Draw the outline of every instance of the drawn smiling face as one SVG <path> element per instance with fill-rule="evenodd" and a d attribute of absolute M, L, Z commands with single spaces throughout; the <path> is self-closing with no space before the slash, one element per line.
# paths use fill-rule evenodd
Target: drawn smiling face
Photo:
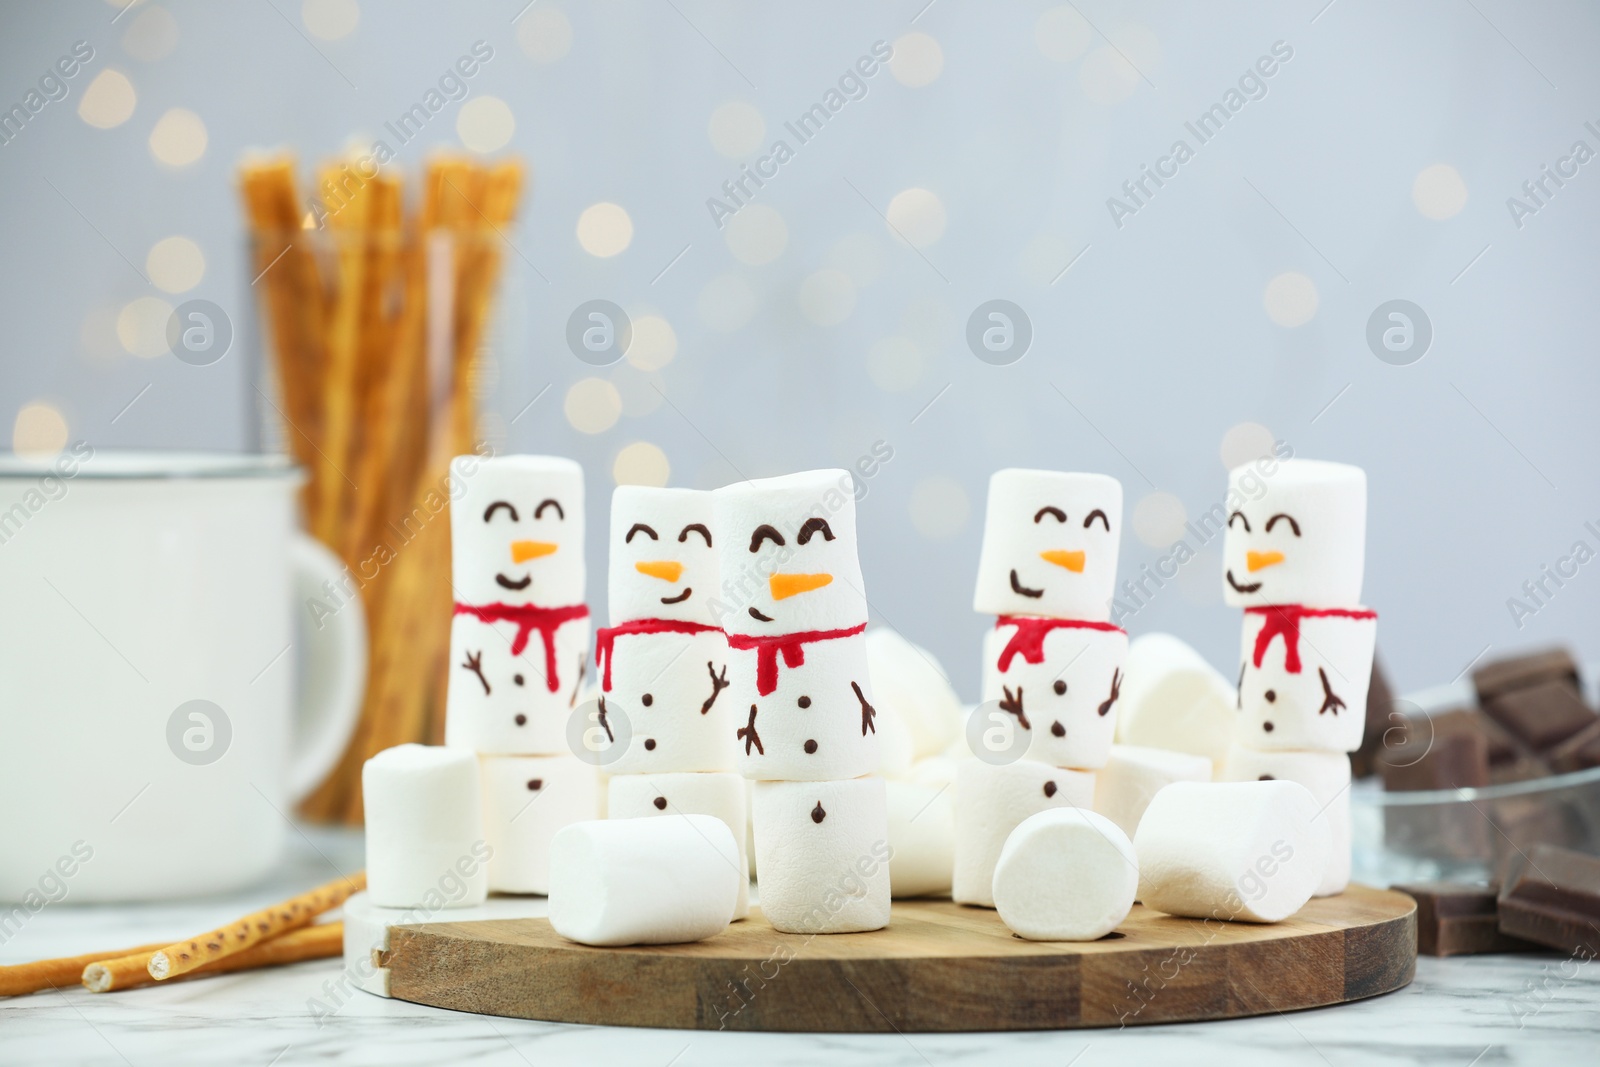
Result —
<path fill-rule="evenodd" d="M 990 481 L 984 536 L 974 602 L 975 610 L 994 615 L 1019 614 L 1102 621 L 1109 617 L 1120 544 L 1122 493 L 1118 480 L 1097 474 L 1008 469 L 995 472 Z"/>
<path fill-rule="evenodd" d="M 582 472 L 575 462 L 557 457 L 531 456 L 465 457 L 453 460 L 451 520 L 454 596 L 463 603 L 558 606 L 583 600 L 585 573 L 583 554 L 584 506 Z"/>
<path fill-rule="evenodd" d="M 608 583 L 609 616 L 613 625 L 644 618 L 659 618 L 714 625 L 710 615 L 711 599 L 721 594 L 713 530 L 712 495 L 709 491 L 633 486 L 622 486 L 614 490 L 611 507 Z"/>
<path fill-rule="evenodd" d="M 1224 561 L 1223 588 L 1225 603 L 1240 607 L 1274 604 L 1303 604 L 1317 608 L 1359 605 L 1364 565 L 1366 490 L 1364 471 L 1351 465 L 1308 460 L 1287 460 L 1276 464 L 1269 474 L 1253 464 L 1230 471 L 1227 527 L 1223 548 Z"/>
<path fill-rule="evenodd" d="M 717 622 L 730 633 L 759 636 L 847 628 L 866 622 L 867 613 L 856 543 L 854 501 L 851 476 L 843 470 L 822 470 L 731 485 L 715 491 L 714 502 L 725 610 Z"/>

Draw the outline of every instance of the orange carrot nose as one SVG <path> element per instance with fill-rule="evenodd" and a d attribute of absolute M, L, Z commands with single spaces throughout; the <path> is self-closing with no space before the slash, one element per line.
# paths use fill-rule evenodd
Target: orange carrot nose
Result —
<path fill-rule="evenodd" d="M 669 582 L 677 582 L 682 573 L 684 567 L 680 562 L 672 561 L 644 561 L 635 563 L 635 569 L 642 574 Z"/>
<path fill-rule="evenodd" d="M 1247 551 L 1247 567 L 1250 572 L 1255 572 L 1280 563 L 1284 561 L 1285 557 L 1283 553 L 1276 551 L 1261 552 Z"/>
<path fill-rule="evenodd" d="M 781 574 L 775 573 L 769 577 L 769 586 L 773 600 L 780 600 L 823 587 L 831 583 L 833 576 L 827 573 L 811 574 Z"/>
<path fill-rule="evenodd" d="M 1084 551 L 1048 550 L 1040 553 L 1041 558 L 1051 563 L 1069 570 L 1075 573 L 1081 573 L 1084 569 L 1086 556 Z"/>
<path fill-rule="evenodd" d="M 558 547 L 556 543 L 527 540 L 511 541 L 510 550 L 513 563 L 521 563 L 556 552 Z"/>

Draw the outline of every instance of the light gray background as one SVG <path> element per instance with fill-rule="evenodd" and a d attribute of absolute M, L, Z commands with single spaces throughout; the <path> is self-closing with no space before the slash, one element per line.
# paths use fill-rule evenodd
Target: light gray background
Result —
<path fill-rule="evenodd" d="M 1123 480 L 1129 509 L 1154 490 L 1177 494 L 1193 516 L 1223 493 L 1222 437 L 1235 424 L 1258 422 L 1303 456 L 1354 461 L 1371 475 L 1368 601 L 1381 612 L 1380 652 L 1402 688 L 1448 681 L 1482 653 L 1559 640 L 1599 656 L 1600 562 L 1588 563 L 1519 631 L 1505 601 L 1600 525 L 1594 299 L 1600 162 L 1590 163 L 1519 230 L 1505 201 L 1600 123 L 1600 10 L 1574 2 L 1156 4 L 1078 3 L 1093 30 L 1082 58 L 1053 62 L 1034 40 L 1046 3 L 739 4 L 706 2 L 561 4 L 573 36 L 562 59 L 537 64 L 518 44 L 516 23 L 554 3 L 361 3 L 357 30 L 330 42 L 307 32 L 299 2 L 164 3 L 180 31 L 175 49 L 154 63 L 130 56 L 123 37 L 142 12 L 85 1 L 0 5 L 0 99 L 9 107 L 77 39 L 94 45 L 91 68 L 0 151 L 1 416 L 41 399 L 65 413 L 73 436 L 103 447 L 247 448 L 252 440 L 247 284 L 231 173 L 247 148 L 292 144 L 307 163 L 374 136 L 480 38 L 496 50 L 470 88 L 505 100 L 517 119 L 512 144 L 537 174 L 515 244 L 494 407 L 507 420 L 551 386 L 508 430 L 510 447 L 574 455 L 589 468 L 591 575 L 599 575 L 613 457 L 641 439 L 665 450 L 675 483 L 697 487 L 854 460 L 881 438 L 894 449 L 860 505 L 863 561 L 875 614 L 936 651 L 971 697 L 983 620 L 969 608 L 987 474 L 1007 464 L 1107 471 Z M 706 131 L 714 108 L 739 99 L 761 110 L 769 142 L 873 45 L 914 31 L 936 39 L 944 57 L 938 78 L 915 88 L 882 71 L 756 198 L 786 220 L 787 248 L 764 266 L 738 263 L 704 206 L 739 164 L 716 153 Z M 209 267 L 195 292 L 239 313 L 240 344 L 211 368 L 119 353 L 106 325 L 122 304 L 153 291 L 132 265 L 171 233 L 197 240 Z M 1280 39 L 1295 57 L 1144 209 L 1117 229 L 1105 203 Z M 598 296 L 670 320 L 678 357 L 658 374 L 580 364 L 562 341 L 571 309 Z M 1129 629 L 1176 631 L 1221 665 L 1236 660 L 1239 613 L 1221 606 L 1214 547 L 1157 594 Z M 797 293 L 847 239 L 876 252 L 882 272 L 865 271 L 850 315 L 826 327 L 803 315 Z M 993 297 L 1016 301 L 1033 321 L 1033 348 L 1009 368 L 980 364 L 963 343 L 968 314 Z M 1394 297 L 1422 305 L 1436 332 L 1431 350 L 1413 366 L 1386 366 L 1365 345 L 1367 316 Z M 591 374 L 615 380 L 631 413 L 597 436 L 574 431 L 561 412 L 568 387 Z M 112 130 L 91 129 L 74 112 L 89 79 L 107 65 L 127 73 L 139 96 L 132 118 Z M 209 132 L 203 159 L 177 171 L 153 161 L 145 140 L 169 107 L 195 110 Z M 948 214 L 942 238 L 917 250 L 890 232 L 881 213 L 907 187 L 933 190 Z M 598 200 L 623 204 L 634 222 L 633 243 L 613 259 L 587 255 L 574 237 L 578 215 Z M 1320 298 L 1314 318 L 1292 329 L 1273 323 L 1263 307 L 1268 282 L 1290 270 L 1310 277 Z M 1440 162 L 1459 171 L 1470 199 L 1446 221 L 1425 218 L 1411 197 L 1417 173 Z M 887 392 L 869 374 L 868 351 L 893 334 L 917 344 L 922 368 L 908 389 Z M 740 329 L 717 333 L 704 320 L 707 284 L 731 274 L 749 284 L 756 308 Z M 400 156 L 405 167 L 456 136 L 453 103 Z M 1116 103 L 1097 98 L 1122 55 L 1140 72 Z M 1161 556 L 1124 528 L 1123 576 Z"/>

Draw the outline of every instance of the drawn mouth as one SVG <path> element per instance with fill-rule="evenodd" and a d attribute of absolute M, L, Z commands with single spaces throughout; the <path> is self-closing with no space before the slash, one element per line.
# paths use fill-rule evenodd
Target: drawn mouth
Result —
<path fill-rule="evenodd" d="M 665 597 L 659 598 L 661 604 L 675 604 L 683 602 L 691 596 L 692 592 L 692 587 L 685 587 L 682 593 L 674 597 Z"/>
<path fill-rule="evenodd" d="M 774 621 L 772 617 L 767 616 L 752 606 L 747 609 L 750 616 L 758 621 L 769 622 Z"/>
<path fill-rule="evenodd" d="M 1010 584 L 1013 591 L 1020 595 L 1032 598 L 1038 598 L 1043 596 L 1044 590 L 1040 589 L 1033 589 L 1023 586 L 1019 580 L 1017 571 L 1013 568 L 1010 573 Z"/>
<path fill-rule="evenodd" d="M 514 581 L 501 574 L 496 573 L 496 582 L 505 589 L 519 591 L 528 588 L 532 582 L 532 575 L 523 577 L 520 581 Z"/>
<path fill-rule="evenodd" d="M 1230 569 L 1225 572 L 1226 580 L 1235 591 L 1244 594 L 1250 594 L 1259 591 L 1262 587 L 1262 583 L 1258 582 L 1241 585 L 1237 582 Z"/>

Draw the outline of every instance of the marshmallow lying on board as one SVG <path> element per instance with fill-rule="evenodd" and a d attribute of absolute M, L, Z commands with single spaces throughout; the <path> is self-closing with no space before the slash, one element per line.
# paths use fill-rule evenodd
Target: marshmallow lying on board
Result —
<path fill-rule="evenodd" d="M 442 879 L 466 887 L 439 906 L 468 907 L 483 903 L 489 889 L 483 861 L 489 857 L 492 846 L 486 837 L 480 799 L 479 766 L 473 753 L 457 749 L 406 744 L 383 750 L 366 761 L 362 773 L 369 899 L 378 907 L 408 908 L 421 906 L 425 898 L 438 893 Z"/>
<path fill-rule="evenodd" d="M 662 817 L 668 815 L 708 815 L 723 820 L 737 842 L 741 870 L 748 870 L 746 851 L 747 829 L 747 807 L 746 780 L 734 773 L 668 773 L 612 776 L 608 784 L 608 817 L 626 819 Z M 749 911 L 749 874 L 741 880 L 733 918 L 744 919 Z"/>
<path fill-rule="evenodd" d="M 1174 750 L 1203 756 L 1217 764 L 1225 756 L 1237 716 L 1234 684 L 1181 639 L 1166 633 L 1149 633 L 1132 639 L 1127 650 L 1117 726 L 1117 740 L 1124 744 Z"/>
<path fill-rule="evenodd" d="M 488 870 L 490 890 L 505 893 L 548 893 L 550 885 L 549 857 L 552 839 L 565 825 L 599 818 L 601 793 L 595 768 L 575 757 L 568 755 L 537 757 L 513 756 L 481 756 L 482 800 L 485 831 L 494 851 Z"/>
<path fill-rule="evenodd" d="M 875 930 L 887 926 L 890 916 L 890 850 L 885 782 L 877 777 L 866 777 L 843 781 L 817 782 L 756 781 L 754 790 L 753 814 L 761 912 L 776 930 L 789 933 L 842 933 Z"/>
<path fill-rule="evenodd" d="M 743 873 L 734 836 L 722 819 L 705 815 L 673 815 L 660 818 L 618 819 L 577 823 L 562 828 L 551 844 L 549 910 L 550 925 L 559 935 L 580 943 L 599 946 L 688 943 L 712 937 L 726 929 L 732 919 Z"/>
<path fill-rule="evenodd" d="M 1228 493 L 1230 512 L 1223 545 L 1225 603 L 1237 607 L 1294 604 L 1328 608 L 1360 604 L 1364 567 L 1367 492 L 1365 472 L 1360 467 L 1321 461 L 1296 459 L 1277 462 L 1266 460 L 1230 470 Z"/>
<path fill-rule="evenodd" d="M 1290 781 L 1259 781 L 1244 783 L 1175 783 L 1164 788 L 1149 805 L 1133 839 L 1140 872 L 1138 897 L 1148 908 L 1180 916 L 1275 923 L 1294 914 L 1310 899 L 1320 883 L 1330 854 L 1327 824 L 1317 818 L 1318 804 L 1306 788 Z"/>
<path fill-rule="evenodd" d="M 1327 896 L 1342 892 L 1349 883 L 1352 852 L 1350 800 L 1351 771 L 1349 758 L 1341 752 L 1295 751 L 1262 751 L 1234 744 L 1218 776 L 1219 781 L 1239 782 L 1265 780 L 1283 780 L 1295 782 L 1305 787 L 1315 799 L 1319 810 L 1318 821 L 1326 823 L 1330 844 L 1329 861 L 1314 895 Z"/>
<path fill-rule="evenodd" d="M 1248 609 L 1244 617 L 1235 739 L 1251 748 L 1353 752 L 1359 747 L 1365 730 L 1366 702 L 1375 646 L 1376 617 L 1366 609 L 1304 609 L 1291 605 Z"/>
<path fill-rule="evenodd" d="M 1208 758 L 1183 752 L 1121 744 L 1113 745 L 1107 763 L 1096 772 L 1093 810 L 1109 819 L 1131 838 L 1150 802 L 1161 789 L 1177 781 L 1207 782 L 1213 779 L 1213 764 Z"/>
<path fill-rule="evenodd" d="M 954 857 L 954 814 L 949 787 L 927 786 L 904 781 L 888 780 L 886 784 L 888 813 L 888 838 L 892 851 L 890 866 L 891 895 L 896 899 L 948 895 L 951 887 Z"/>
<path fill-rule="evenodd" d="M 1094 621 L 1109 620 L 1121 534 L 1122 488 L 1118 480 L 1102 474 L 1008 468 L 995 472 L 990 479 L 974 602 L 976 612 L 995 615 L 1026 615 Z"/>
<path fill-rule="evenodd" d="M 1101 937 L 1115 929 L 1130 913 L 1139 883 L 1139 869 L 1134 846 L 1112 821 L 1082 808 L 1061 808 L 1037 813 L 1024 820 L 1007 838 L 993 875 L 993 898 L 1001 920 L 1018 936 L 1031 940 L 1090 941 Z"/>
<path fill-rule="evenodd" d="M 953 790 L 955 818 L 955 848 L 951 898 L 960 903 L 994 907 L 992 886 L 995 867 L 1008 835 L 1028 816 L 1052 808 L 1092 806 L 1094 776 L 1091 772 L 1061 769 L 1024 759 L 996 767 L 972 758 L 960 767 Z"/>

